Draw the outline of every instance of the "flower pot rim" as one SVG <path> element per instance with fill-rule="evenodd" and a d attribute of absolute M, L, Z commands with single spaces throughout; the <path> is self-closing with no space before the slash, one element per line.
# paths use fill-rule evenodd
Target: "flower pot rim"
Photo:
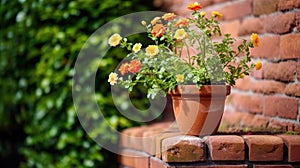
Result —
<path fill-rule="evenodd" d="M 196 85 L 178 85 L 172 90 L 167 93 L 172 96 L 188 95 L 213 96 L 225 96 L 225 97 L 230 94 L 231 90 L 231 86 L 229 85 L 225 85 L 202 85 L 200 89 L 198 89 Z"/>

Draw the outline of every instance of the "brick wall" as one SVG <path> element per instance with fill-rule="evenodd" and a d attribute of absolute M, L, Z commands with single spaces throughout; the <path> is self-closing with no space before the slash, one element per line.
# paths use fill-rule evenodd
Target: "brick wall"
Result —
<path fill-rule="evenodd" d="M 254 61 L 259 60 L 263 62 L 263 69 L 255 72 L 241 80 L 237 81 L 236 87 L 232 88 L 232 94 L 228 97 L 228 101 L 222 123 L 233 124 L 236 126 L 247 126 L 278 129 L 284 131 L 300 131 L 300 109 L 299 105 L 300 87 L 300 32 L 300 0 L 197 0 L 204 8 L 202 9 L 208 13 L 214 10 L 221 12 L 223 15 L 221 22 L 221 28 L 224 33 L 231 33 L 233 37 L 238 37 L 249 38 L 252 32 L 260 35 L 261 42 L 259 47 L 251 50 L 251 55 Z M 189 12 L 185 7 L 190 3 L 195 2 L 191 0 L 156 0 L 155 4 L 179 15 L 184 16 Z"/>

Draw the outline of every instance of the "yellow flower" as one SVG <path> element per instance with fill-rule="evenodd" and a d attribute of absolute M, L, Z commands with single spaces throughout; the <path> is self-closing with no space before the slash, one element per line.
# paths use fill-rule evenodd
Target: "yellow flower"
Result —
<path fill-rule="evenodd" d="M 159 21 L 160 21 L 161 18 L 159 17 L 155 17 L 151 22 L 152 25 L 154 25 Z"/>
<path fill-rule="evenodd" d="M 244 78 L 245 76 L 245 74 L 243 72 L 241 75 L 240 73 L 240 78 Z"/>
<path fill-rule="evenodd" d="M 222 18 L 222 14 L 221 13 L 216 11 L 212 11 L 212 15 L 213 17 Z"/>
<path fill-rule="evenodd" d="M 177 29 L 175 33 L 174 38 L 178 40 L 182 40 L 188 36 L 184 29 Z"/>
<path fill-rule="evenodd" d="M 200 11 L 200 14 L 203 18 L 205 16 L 206 12 L 202 11 L 201 13 Z"/>
<path fill-rule="evenodd" d="M 141 21 L 141 23 L 144 27 L 145 26 L 148 24 L 144 21 Z"/>
<path fill-rule="evenodd" d="M 110 37 L 108 41 L 109 45 L 114 47 L 120 44 L 122 39 L 122 37 L 118 34 L 116 33 L 114 34 Z"/>
<path fill-rule="evenodd" d="M 255 67 L 256 70 L 260 70 L 262 67 L 262 63 L 263 62 L 260 61 L 256 62 Z"/>
<path fill-rule="evenodd" d="M 133 52 L 136 53 L 139 51 L 140 51 L 140 48 L 141 50 L 142 44 L 141 43 L 138 43 L 134 44 L 134 45 L 132 49 Z"/>
<path fill-rule="evenodd" d="M 184 81 L 184 75 L 180 74 L 176 75 L 176 81 L 179 83 L 183 83 Z"/>
<path fill-rule="evenodd" d="M 167 20 L 169 21 L 174 19 L 176 16 L 174 13 L 167 13 L 163 15 L 162 18 L 162 19 Z"/>
<path fill-rule="evenodd" d="M 253 33 L 252 32 L 251 38 L 250 36 L 251 41 L 253 44 L 253 46 L 258 47 L 260 43 L 260 40 L 257 34 Z"/>
<path fill-rule="evenodd" d="M 112 85 L 116 84 L 118 79 L 118 74 L 113 72 L 112 71 L 109 75 L 109 77 L 108 82 Z"/>
<path fill-rule="evenodd" d="M 159 51 L 158 46 L 156 45 L 149 45 L 146 49 L 146 55 L 151 57 L 157 55 Z"/>

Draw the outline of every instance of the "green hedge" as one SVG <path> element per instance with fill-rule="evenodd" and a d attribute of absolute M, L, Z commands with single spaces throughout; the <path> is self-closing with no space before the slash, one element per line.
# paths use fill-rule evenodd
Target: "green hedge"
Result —
<path fill-rule="evenodd" d="M 103 149 L 90 139 L 83 130 L 77 118 L 72 99 L 72 79 L 74 64 L 81 48 L 90 35 L 99 27 L 109 21 L 122 15 L 138 11 L 151 10 L 152 1 L 126 0 L 30 0 L 1 0 L 0 11 L 1 18 L 0 51 L 0 74 L 1 78 L 0 85 L 0 152 L 1 162 L 12 167 L 74 167 L 116 167 L 115 155 Z M 113 127 L 120 129 L 136 124 L 118 114 L 107 91 L 107 85 L 97 85 L 99 103 L 105 105 L 105 117 L 113 123 Z M 116 49 L 110 52 L 110 56 L 103 58 L 103 72 L 97 75 L 98 80 L 107 81 L 107 76 L 111 70 L 121 58 L 120 54 L 121 50 Z M 105 133 L 105 129 L 99 128 L 100 132 Z"/>

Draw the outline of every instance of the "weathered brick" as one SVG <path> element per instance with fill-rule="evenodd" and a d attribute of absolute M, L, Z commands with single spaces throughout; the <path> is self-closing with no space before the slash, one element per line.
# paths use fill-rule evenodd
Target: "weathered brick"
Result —
<path fill-rule="evenodd" d="M 300 96 L 300 84 L 288 84 L 285 89 L 285 91 L 284 89 L 285 94 L 293 96 Z"/>
<path fill-rule="evenodd" d="M 156 157 L 161 159 L 162 157 L 162 141 L 167 138 L 181 135 L 181 133 L 179 132 L 165 132 L 167 133 L 159 134 L 156 136 L 155 137 L 155 155 Z"/>
<path fill-rule="evenodd" d="M 252 91 L 266 94 L 280 93 L 284 93 L 285 85 L 284 83 L 275 81 L 265 80 L 264 81 L 260 81 L 254 82 L 251 83 L 251 90 L 254 90 Z"/>
<path fill-rule="evenodd" d="M 286 122 L 279 119 L 271 119 L 269 124 L 268 127 L 274 130 L 278 131 L 287 132 L 289 129 L 289 125 L 290 127 L 291 123 Z"/>
<path fill-rule="evenodd" d="M 250 82 L 251 78 L 248 76 L 244 76 L 246 77 L 236 80 L 236 83 L 234 87 L 235 88 L 237 89 L 247 91 L 245 90 L 250 90 Z"/>
<path fill-rule="evenodd" d="M 266 63 L 264 66 L 264 78 L 267 79 L 272 79 L 280 81 L 291 82 L 295 81 L 294 80 L 294 77 L 296 73 L 296 62 L 294 61 L 286 61 L 288 62 L 272 63 Z"/>
<path fill-rule="evenodd" d="M 263 19 L 261 18 L 245 18 L 242 22 L 240 26 L 241 27 L 237 27 L 234 29 L 238 29 L 238 34 L 239 36 L 248 35 L 252 35 L 250 34 L 255 33 L 259 34 L 264 33 L 263 24 Z"/>
<path fill-rule="evenodd" d="M 222 22 L 220 25 L 221 30 L 223 34 L 231 34 L 232 37 L 237 37 L 238 35 L 238 30 L 240 29 L 238 29 L 240 25 L 240 22 L 237 20 L 233 20 L 235 21 Z"/>
<path fill-rule="evenodd" d="M 253 118 L 252 122 L 248 126 L 256 128 L 258 128 L 262 129 L 267 128 L 268 124 L 269 124 L 270 118 L 265 116 L 255 115 Z"/>
<path fill-rule="evenodd" d="M 142 138 L 143 149 L 144 151 L 152 155 L 155 155 L 160 152 L 160 150 L 156 151 L 159 147 L 156 147 L 156 138 L 158 138 L 162 137 L 162 135 L 167 133 L 167 136 L 169 133 L 178 132 L 178 130 L 173 128 L 174 127 L 173 122 L 164 122 L 160 123 L 154 124 L 150 126 L 143 132 L 143 140 Z M 160 146 L 159 143 L 158 145 Z"/>
<path fill-rule="evenodd" d="M 204 140 L 198 137 L 190 136 L 177 136 L 173 137 L 167 138 L 162 141 L 162 160 L 166 162 L 188 162 L 201 161 L 205 160 L 205 147 Z"/>
<path fill-rule="evenodd" d="M 298 34 L 290 34 L 284 35 L 280 37 L 280 58 L 283 59 L 287 59 L 300 58 L 300 33 L 296 33 Z"/>
<path fill-rule="evenodd" d="M 291 32 L 295 23 L 295 14 L 294 12 L 290 12 L 288 13 L 281 13 L 274 15 L 270 15 L 264 18 L 264 28 L 266 32 L 271 33 L 279 34 Z"/>
<path fill-rule="evenodd" d="M 263 165 L 255 164 L 254 163 L 253 168 L 293 168 L 295 167 L 289 164 L 280 164 L 274 165 L 270 164 L 268 165 Z"/>
<path fill-rule="evenodd" d="M 276 116 L 284 118 L 293 119 L 297 119 L 298 111 L 298 100 L 297 98 L 278 96 L 266 96 L 265 99 L 265 103 L 264 108 L 263 110 L 265 115 L 270 116 Z"/>
<path fill-rule="evenodd" d="M 300 7 L 300 1 L 298 0 L 279 0 L 278 6 L 278 10 L 282 10 L 281 11 L 285 10 L 289 10 L 295 8 Z"/>
<path fill-rule="evenodd" d="M 278 10 L 277 9 L 277 8 L 279 0 L 253 0 L 253 14 L 257 16 L 257 15 L 268 14 L 272 13 Z"/>
<path fill-rule="evenodd" d="M 245 149 L 244 145 L 244 141 L 242 137 L 233 135 L 227 135 L 229 136 L 223 135 L 225 136 L 211 136 L 205 137 L 205 141 L 208 146 L 208 147 L 210 154 L 212 160 L 217 161 L 239 161 L 244 160 L 244 153 L 245 153 L 244 149 Z"/>
<path fill-rule="evenodd" d="M 283 159 L 283 142 L 281 138 L 275 136 L 267 135 L 246 135 L 242 137 L 244 137 L 249 149 L 249 161 L 282 161 Z"/>
<path fill-rule="evenodd" d="M 165 162 L 155 157 L 150 157 L 150 168 L 173 168 L 173 165 L 172 167 L 168 164 Z"/>
<path fill-rule="evenodd" d="M 233 2 L 226 5 L 220 9 L 219 10 L 223 15 L 223 19 L 225 20 L 229 20 L 241 18 L 245 16 L 250 15 L 252 12 L 252 8 L 251 4 L 252 0 L 241 0 L 239 1 L 233 1 Z"/>
<path fill-rule="evenodd" d="M 300 162 L 300 135 L 279 135 L 279 137 L 281 137 L 284 141 L 284 142 L 286 145 L 288 149 L 288 162 Z"/>
<path fill-rule="evenodd" d="M 254 48 L 250 49 L 251 56 L 257 58 L 264 58 L 274 60 L 279 59 L 279 50 L 280 40 L 279 36 L 264 36 L 260 37 L 260 42 L 259 46 Z"/>

